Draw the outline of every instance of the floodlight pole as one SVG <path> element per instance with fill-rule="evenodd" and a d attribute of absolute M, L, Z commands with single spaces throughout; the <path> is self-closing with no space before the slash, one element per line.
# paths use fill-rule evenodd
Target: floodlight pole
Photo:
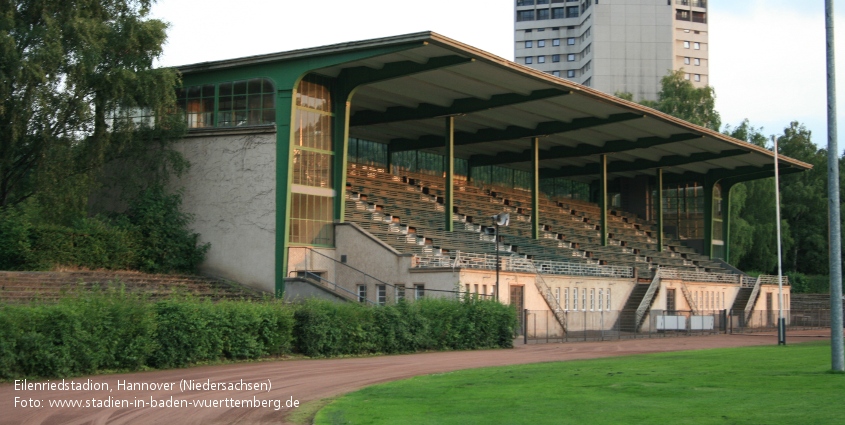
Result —
<path fill-rule="evenodd" d="M 827 79 L 828 165 L 828 193 L 829 227 L 830 231 L 829 240 L 830 247 L 829 252 L 831 318 L 831 355 L 833 371 L 845 371 L 845 357 L 843 347 L 843 311 L 842 288 L 841 234 L 840 219 L 839 166 L 839 152 L 837 140 L 834 32 L 834 15 L 833 0 L 825 0 L 826 44 Z"/>
<path fill-rule="evenodd" d="M 783 304 L 784 300 L 783 296 L 782 273 L 782 255 L 781 232 L 781 222 L 779 192 L 778 152 L 778 139 L 774 136 L 772 136 L 774 144 L 774 163 L 776 210 L 776 227 L 778 266 L 778 277 L 779 299 L 778 304 L 779 308 L 778 331 L 778 345 L 786 345 L 786 334 L 785 321 L 783 313 Z"/>

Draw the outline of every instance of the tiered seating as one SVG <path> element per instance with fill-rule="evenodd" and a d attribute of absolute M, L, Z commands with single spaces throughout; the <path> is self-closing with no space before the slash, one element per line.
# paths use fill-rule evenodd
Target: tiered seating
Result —
<path fill-rule="evenodd" d="M 423 255 L 448 255 L 457 251 L 479 253 L 493 253 L 495 248 L 491 216 L 503 212 L 511 213 L 511 225 L 500 229 L 503 254 L 543 260 L 630 266 L 642 273 L 660 266 L 691 270 L 725 273 L 717 263 L 674 240 L 664 240 L 666 245 L 663 252 L 658 251 L 656 226 L 631 214 L 613 210 L 608 214 L 609 246 L 601 246 L 600 209 L 596 204 L 573 199 L 540 199 L 541 239 L 531 239 L 531 196 L 527 191 L 497 188 L 480 188 L 456 180 L 453 218 L 454 232 L 444 232 L 443 181 L 440 177 L 408 172 L 401 176 L 387 174 L 384 169 L 350 163 L 347 184 L 346 219 L 357 223 L 401 252 Z"/>
<path fill-rule="evenodd" d="M 216 300 L 223 299 L 245 299 L 260 300 L 267 296 L 265 293 L 223 280 L 193 275 L 157 275 L 125 271 L 71 271 L 67 272 L 0 272 L 0 302 L 54 301 L 64 297 L 73 296 L 88 292 L 100 292 L 114 290 L 121 290 L 142 295 L 152 300 L 174 296 L 188 295 Z"/>

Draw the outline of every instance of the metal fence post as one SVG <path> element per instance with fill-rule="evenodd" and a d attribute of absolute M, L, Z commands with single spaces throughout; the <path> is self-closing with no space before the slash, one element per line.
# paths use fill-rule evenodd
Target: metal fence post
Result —
<path fill-rule="evenodd" d="M 546 341 L 548 344 L 549 340 L 549 326 L 548 328 L 549 321 L 549 317 L 548 317 L 550 312 L 548 311 L 546 311 L 545 319 L 546 327 Z"/>
<path fill-rule="evenodd" d="M 528 334 L 527 329 L 528 331 L 527 321 L 528 309 L 524 309 L 523 314 L 523 334 L 524 344 L 528 345 Z"/>

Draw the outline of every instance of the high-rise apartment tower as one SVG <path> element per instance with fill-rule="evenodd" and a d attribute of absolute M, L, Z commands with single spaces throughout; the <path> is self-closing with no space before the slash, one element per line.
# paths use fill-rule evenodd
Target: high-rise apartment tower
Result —
<path fill-rule="evenodd" d="M 631 92 L 637 102 L 644 99 L 655 100 L 660 89 L 660 79 L 671 70 L 683 69 L 685 75 L 697 88 L 709 84 L 707 0 L 515 0 L 515 61 L 548 73 L 592 87 L 607 93 Z"/>

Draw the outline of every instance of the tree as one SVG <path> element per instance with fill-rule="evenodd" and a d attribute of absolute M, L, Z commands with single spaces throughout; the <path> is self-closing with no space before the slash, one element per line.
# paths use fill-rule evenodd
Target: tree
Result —
<path fill-rule="evenodd" d="M 773 177 L 738 184 L 733 187 L 731 194 L 731 256 L 730 261 L 741 269 L 770 273 L 776 270 L 777 260 L 774 183 Z M 768 138 L 762 133 L 762 129 L 751 126 L 748 120 L 744 120 L 737 128 L 726 127 L 725 132 L 733 137 L 766 148 Z M 791 246 L 790 225 L 783 219 L 781 225 L 783 245 L 785 249 Z"/>
<path fill-rule="evenodd" d="M 131 163 L 147 163 L 147 171 L 169 165 L 183 166 L 184 162 L 177 156 L 155 149 L 155 143 L 164 148 L 184 131 L 184 127 L 171 111 L 175 102 L 174 88 L 178 82 L 178 73 L 172 69 L 153 69 L 153 60 L 161 55 L 167 24 L 147 17 L 152 0 L 18 0 L 0 3 L 0 208 L 16 205 L 30 198 L 38 198 L 50 220 L 68 221 L 85 213 L 88 195 L 94 186 L 104 163 L 115 158 L 132 157 Z M 154 125 L 146 126 L 130 116 L 144 111 Z"/>
<path fill-rule="evenodd" d="M 792 122 L 779 137 L 778 149 L 780 154 L 811 164 L 813 168 L 806 172 L 782 176 L 781 181 L 781 206 L 782 218 L 789 223 L 794 241 L 791 249 L 784 252 L 785 267 L 789 270 L 812 274 L 827 274 L 828 267 L 827 202 L 826 180 L 827 176 L 827 149 L 819 149 L 812 141 L 812 134 L 805 126 L 797 122 Z"/>
<path fill-rule="evenodd" d="M 682 70 L 670 71 L 670 72 L 661 79 L 661 88 L 656 101 L 648 100 L 640 100 L 640 104 L 660 111 L 684 120 L 716 131 L 720 131 L 721 119 L 719 114 L 715 109 L 715 90 L 711 87 L 696 88 L 690 81 L 685 78 L 685 74 Z M 620 99 L 633 101 L 633 94 L 629 92 L 617 92 L 613 94 Z"/>
<path fill-rule="evenodd" d="M 654 107 L 660 111 L 718 132 L 721 126 L 721 119 L 719 114 L 715 109 L 715 90 L 709 86 L 697 88 L 688 80 L 684 78 L 685 73 L 681 70 L 676 70 L 661 78 L 661 89 L 658 95 L 658 99 Z"/>
<path fill-rule="evenodd" d="M 810 132 L 800 123 L 792 121 L 779 138 L 779 154 L 810 163 L 814 168 L 806 172 L 782 176 L 780 180 L 781 212 L 784 270 L 812 274 L 826 274 L 827 260 L 826 192 L 825 185 L 827 151 L 817 148 L 812 142 Z M 735 185 L 732 191 L 731 262 L 743 269 L 774 273 L 777 263 L 775 231 L 774 178 L 767 178 Z M 770 149 L 774 147 L 762 133 L 762 129 L 754 128 L 745 120 L 736 128 L 726 127 L 725 132 L 733 137 Z"/>

